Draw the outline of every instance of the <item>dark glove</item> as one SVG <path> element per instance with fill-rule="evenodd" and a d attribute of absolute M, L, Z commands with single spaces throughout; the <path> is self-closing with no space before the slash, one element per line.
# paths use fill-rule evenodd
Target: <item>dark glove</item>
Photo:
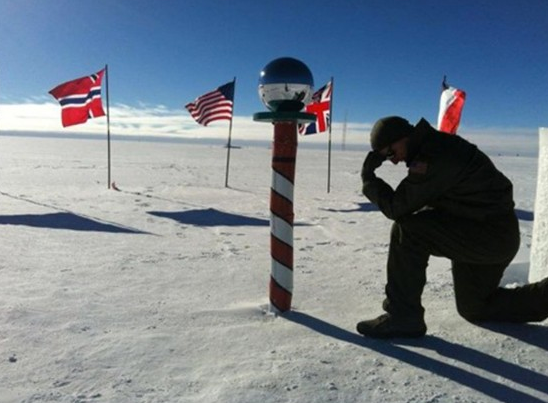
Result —
<path fill-rule="evenodd" d="M 376 177 L 374 173 L 375 170 L 382 165 L 386 158 L 379 153 L 374 151 L 370 151 L 364 161 L 362 168 L 361 174 L 362 182 L 365 183 L 372 180 Z"/>

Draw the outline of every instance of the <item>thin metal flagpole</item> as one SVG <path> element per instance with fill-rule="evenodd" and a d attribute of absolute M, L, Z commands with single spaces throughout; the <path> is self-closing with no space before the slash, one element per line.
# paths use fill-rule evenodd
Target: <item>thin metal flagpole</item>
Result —
<path fill-rule="evenodd" d="M 108 179 L 107 177 L 108 185 L 108 189 L 111 189 L 111 149 L 110 126 L 110 120 L 109 97 L 109 84 L 108 80 L 109 76 L 108 71 L 108 64 L 105 65 L 106 89 L 106 94 L 107 116 L 107 163 Z"/>
<path fill-rule="evenodd" d="M 328 166 L 327 189 L 327 193 L 330 193 L 331 173 L 331 159 L 332 137 L 332 121 L 333 119 L 332 110 L 334 90 L 334 77 L 331 77 L 330 86 L 330 100 L 329 119 L 328 142 Z"/>
<path fill-rule="evenodd" d="M 227 160 L 226 164 L 225 183 L 225 187 L 228 187 L 228 181 L 229 171 L 230 159 L 231 141 L 232 125 L 233 119 L 234 103 L 235 95 L 236 81 L 236 77 L 234 77 L 233 84 L 233 97 L 232 101 L 233 103 L 232 108 L 232 112 L 229 125 L 229 130 L 227 146 Z"/>
<path fill-rule="evenodd" d="M 348 113 L 349 112 L 345 111 L 345 115 L 343 124 L 342 133 L 342 141 L 341 148 L 344 152 L 345 151 L 346 143 L 346 137 L 347 123 L 347 119 Z"/>

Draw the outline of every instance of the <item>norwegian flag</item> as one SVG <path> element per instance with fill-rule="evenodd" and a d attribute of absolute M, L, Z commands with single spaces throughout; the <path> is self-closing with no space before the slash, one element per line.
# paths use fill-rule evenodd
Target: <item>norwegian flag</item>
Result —
<path fill-rule="evenodd" d="M 101 84 L 105 69 L 96 73 L 61 84 L 48 92 L 61 104 L 62 113 L 61 115 L 63 128 L 64 127 L 85 123 L 90 118 L 106 116 L 102 106 L 101 95 Z"/>
<path fill-rule="evenodd" d="M 438 120 L 438 130 L 452 134 L 456 133 L 459 126 L 461 116 L 466 97 L 466 93 L 459 89 L 449 86 L 444 78 L 442 85 L 442 91 L 440 101 L 440 106 Z"/>
<path fill-rule="evenodd" d="M 299 124 L 298 132 L 302 135 L 309 135 L 324 132 L 328 130 L 330 125 L 330 115 L 332 91 L 332 83 L 331 81 L 314 93 L 312 97 L 312 101 L 305 107 L 305 112 L 316 114 L 316 121 L 308 124 Z"/>

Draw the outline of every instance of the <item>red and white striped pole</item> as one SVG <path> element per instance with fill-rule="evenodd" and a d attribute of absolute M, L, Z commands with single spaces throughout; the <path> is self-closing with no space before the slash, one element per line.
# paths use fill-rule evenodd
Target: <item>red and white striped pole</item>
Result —
<path fill-rule="evenodd" d="M 294 190 L 297 147 L 297 123 L 308 123 L 315 120 L 316 116 L 312 114 L 297 112 L 266 112 L 254 114 L 255 121 L 274 122 L 274 140 L 272 150 L 272 180 L 270 196 L 270 235 L 271 257 L 271 271 L 269 287 L 270 311 L 274 313 L 282 313 L 291 309 L 291 305 L 293 290 L 293 267 L 294 257 L 293 244 L 294 206 Z"/>
<path fill-rule="evenodd" d="M 290 309 L 293 289 L 293 235 L 294 213 L 293 203 L 296 153 L 297 155 L 297 125 L 295 121 L 281 121 L 274 123 L 274 140 L 272 150 L 272 181 L 270 197 L 270 208 L 271 218 L 270 222 L 271 268 L 271 274 L 269 292 L 271 310 L 280 312 L 284 312 Z"/>
<path fill-rule="evenodd" d="M 253 117 L 255 121 L 274 123 L 274 140 L 272 150 L 272 181 L 270 197 L 270 218 L 271 272 L 269 287 L 270 311 L 276 314 L 285 312 L 291 309 L 293 289 L 293 235 L 294 213 L 293 205 L 295 170 L 297 147 L 297 124 L 314 122 L 317 115 L 301 112 L 312 96 L 313 78 L 307 66 L 299 60 L 285 57 L 273 60 L 261 72 L 259 83 L 259 94 L 263 102 L 271 112 L 257 112 Z"/>

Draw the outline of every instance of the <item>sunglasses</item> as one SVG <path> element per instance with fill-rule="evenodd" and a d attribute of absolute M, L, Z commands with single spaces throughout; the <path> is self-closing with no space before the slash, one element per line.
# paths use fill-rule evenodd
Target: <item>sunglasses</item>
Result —
<path fill-rule="evenodd" d="M 390 144 L 388 147 L 388 150 L 385 156 L 386 160 L 391 159 L 395 156 L 395 153 L 392 149 Z"/>

